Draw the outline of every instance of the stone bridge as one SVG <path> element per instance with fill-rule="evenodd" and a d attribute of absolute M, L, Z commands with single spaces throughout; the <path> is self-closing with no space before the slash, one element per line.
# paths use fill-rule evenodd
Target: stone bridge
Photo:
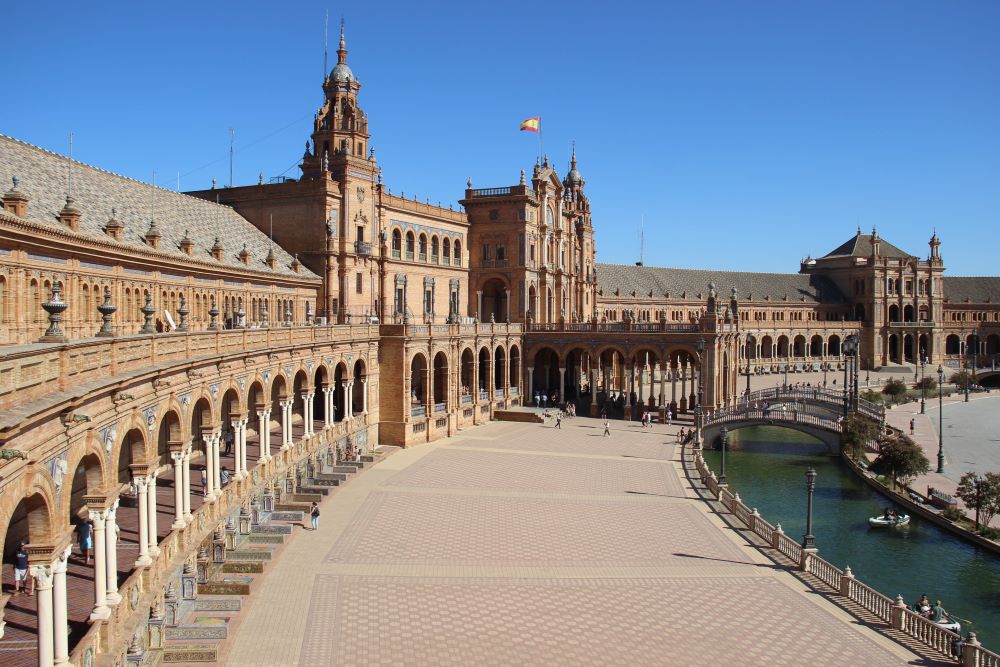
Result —
<path fill-rule="evenodd" d="M 739 402 L 743 407 L 754 406 L 761 408 L 766 403 L 770 406 L 792 403 L 815 407 L 842 416 L 845 402 L 851 399 L 844 391 L 821 387 L 786 387 L 776 386 L 755 391 L 741 396 Z M 885 417 L 885 411 L 883 406 L 859 397 L 853 400 L 855 412 L 883 424 Z"/>
<path fill-rule="evenodd" d="M 771 425 L 795 430 L 810 436 L 825 444 L 831 456 L 840 452 L 842 427 L 840 419 L 825 417 L 779 408 L 758 409 L 743 407 L 718 410 L 704 418 L 703 435 L 708 447 L 714 447 L 724 427 L 731 432 L 745 427 Z"/>

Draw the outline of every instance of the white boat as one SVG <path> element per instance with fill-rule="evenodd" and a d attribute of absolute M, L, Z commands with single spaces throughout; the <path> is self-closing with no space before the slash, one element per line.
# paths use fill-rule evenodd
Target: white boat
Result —
<path fill-rule="evenodd" d="M 894 518 L 889 518 L 883 515 L 869 518 L 869 524 L 873 527 L 889 527 L 904 526 L 908 524 L 910 520 L 910 516 L 906 514 L 898 515 Z"/>
<path fill-rule="evenodd" d="M 944 629 L 957 633 L 961 633 L 961 624 L 957 621 L 946 616 L 945 619 L 939 622 L 935 622 L 935 624 Z"/>

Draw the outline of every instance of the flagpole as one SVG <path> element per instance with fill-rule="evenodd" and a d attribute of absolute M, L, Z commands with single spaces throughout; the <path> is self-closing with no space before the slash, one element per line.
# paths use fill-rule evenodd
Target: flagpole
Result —
<path fill-rule="evenodd" d="M 539 156 L 539 162 L 541 162 L 544 154 L 543 147 L 542 121 L 541 116 L 540 115 L 539 118 L 538 126 L 539 144 L 540 151 Z"/>

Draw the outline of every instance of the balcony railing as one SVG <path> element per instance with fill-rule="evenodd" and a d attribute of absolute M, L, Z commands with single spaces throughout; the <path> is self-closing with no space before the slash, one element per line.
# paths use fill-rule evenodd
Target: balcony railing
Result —
<path fill-rule="evenodd" d="M 489 396 L 487 390 L 483 389 L 481 389 L 479 393 L 480 397 L 480 400 L 488 400 Z"/>
<path fill-rule="evenodd" d="M 481 268 L 504 268 L 508 267 L 509 263 L 509 259 L 504 258 L 502 259 L 493 259 L 483 260 L 480 262 Z"/>
<path fill-rule="evenodd" d="M 426 407 L 423 405 L 415 405 L 411 407 L 411 417 L 421 417 L 426 415 Z"/>
<path fill-rule="evenodd" d="M 392 257 L 395 259 L 400 259 L 401 257 L 401 253 L 400 249 L 392 249 L 391 254 L 392 252 Z"/>
<path fill-rule="evenodd" d="M 408 261 L 413 261 L 414 257 L 414 253 L 412 250 L 408 250 L 405 255 L 405 259 Z"/>
<path fill-rule="evenodd" d="M 443 403 L 435 403 L 434 406 L 434 411 L 435 413 L 444 412 L 446 409 L 446 403 L 442 402 Z"/>
<path fill-rule="evenodd" d="M 427 258 L 427 256 L 426 252 L 422 252 L 418 254 L 418 261 L 422 262 L 426 262 Z"/>
<path fill-rule="evenodd" d="M 355 244 L 355 250 L 357 255 L 367 257 L 371 256 L 372 252 L 372 247 L 370 242 L 357 241 Z"/>

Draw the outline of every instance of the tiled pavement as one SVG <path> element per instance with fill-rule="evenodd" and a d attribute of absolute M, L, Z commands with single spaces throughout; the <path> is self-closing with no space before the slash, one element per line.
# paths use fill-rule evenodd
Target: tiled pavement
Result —
<path fill-rule="evenodd" d="M 403 451 L 367 470 L 324 506 L 320 531 L 300 533 L 268 571 L 226 643 L 226 665 L 416 664 L 537 665 L 585 664 L 784 665 L 817 664 L 888 665 L 917 661 L 917 657 L 828 604 L 750 547 L 696 499 L 679 473 L 679 461 L 659 461 L 650 438 L 671 450 L 674 430 L 657 426 L 652 433 L 620 422 L 613 438 L 596 445 L 588 435 L 598 421 L 578 418 L 560 430 L 536 424 L 495 423 L 469 430 L 450 440 Z"/>

